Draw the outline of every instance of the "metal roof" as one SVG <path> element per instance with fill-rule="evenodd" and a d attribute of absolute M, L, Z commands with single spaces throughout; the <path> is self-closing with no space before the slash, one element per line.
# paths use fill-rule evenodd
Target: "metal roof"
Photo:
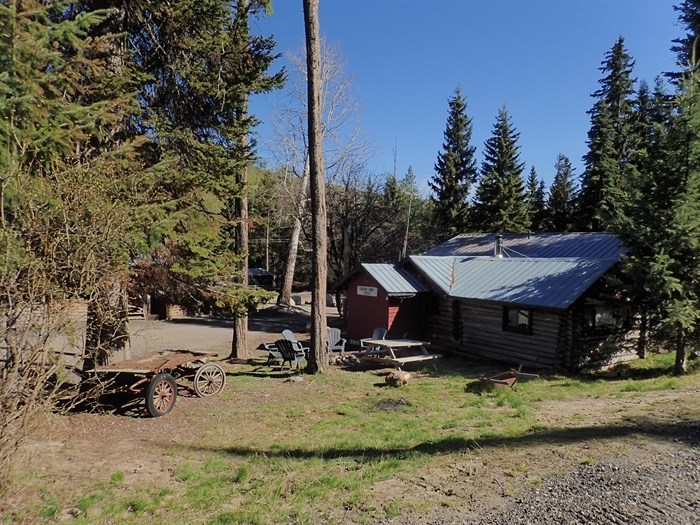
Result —
<path fill-rule="evenodd" d="M 390 296 L 413 295 L 417 293 L 426 292 L 431 290 L 421 283 L 404 269 L 393 264 L 371 263 L 364 263 L 361 266 L 387 293 Z"/>
<path fill-rule="evenodd" d="M 626 250 L 622 242 L 613 233 L 556 233 L 534 234 L 501 234 L 504 257 L 516 258 L 520 257 L 543 258 L 572 258 L 613 259 L 618 260 Z M 493 256 L 497 233 L 461 234 L 424 253 L 427 256 Z"/>
<path fill-rule="evenodd" d="M 422 273 L 450 297 L 456 298 L 489 301 L 535 307 L 566 309 L 617 262 L 613 259 L 561 258 L 512 258 L 476 257 L 410 256 L 410 261 Z"/>

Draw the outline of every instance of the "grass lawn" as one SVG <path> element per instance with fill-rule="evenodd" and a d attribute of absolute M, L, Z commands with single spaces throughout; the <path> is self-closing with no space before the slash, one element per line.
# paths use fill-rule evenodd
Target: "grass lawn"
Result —
<path fill-rule="evenodd" d="M 670 376 L 674 356 L 664 355 L 637 362 L 617 376 L 590 378 L 543 377 L 517 383 L 515 387 L 480 390 L 477 370 L 460 368 L 456 359 L 415 371 L 409 384 L 400 388 L 386 387 L 380 372 L 333 370 L 330 374 L 289 381 L 290 373 L 275 374 L 257 364 L 228 366 L 227 387 L 220 398 L 208 400 L 187 399 L 166 417 L 141 421 L 125 416 L 89 414 L 92 427 L 83 441 L 108 450 L 118 443 L 135 464 L 150 457 L 160 469 L 159 475 L 134 468 L 125 459 L 81 479 L 51 462 L 62 454 L 46 457 L 48 464 L 35 461 L 18 470 L 15 496 L 22 504 L 0 506 L 0 523 L 60 523 L 181 524 L 373 523 L 376 519 L 429 512 L 440 507 L 465 506 L 489 508 L 573 464 L 595 460 L 607 454 L 627 454 L 652 442 L 672 442 L 678 430 L 689 420 L 697 421 L 700 384 L 699 366 L 683 378 Z M 53 417 L 48 432 L 55 441 L 65 419 L 87 417 L 83 414 Z M 124 427 L 146 424 L 152 438 L 138 440 Z M 78 446 L 66 436 L 62 451 Z M 98 433 L 100 425 L 110 424 L 114 431 Z"/>

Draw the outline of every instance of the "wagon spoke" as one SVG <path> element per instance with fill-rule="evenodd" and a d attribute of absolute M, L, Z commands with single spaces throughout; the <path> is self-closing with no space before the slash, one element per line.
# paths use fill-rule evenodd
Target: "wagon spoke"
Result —
<path fill-rule="evenodd" d="M 174 407 L 177 395 L 177 385 L 175 379 L 169 373 L 161 373 L 151 380 L 146 390 L 146 407 L 149 413 L 155 417 L 167 414 Z"/>
<path fill-rule="evenodd" d="M 222 368 L 215 364 L 206 364 L 200 367 L 195 375 L 193 382 L 194 389 L 196 394 L 201 397 L 208 397 L 219 393 L 223 388 L 225 384 L 225 374 Z"/>

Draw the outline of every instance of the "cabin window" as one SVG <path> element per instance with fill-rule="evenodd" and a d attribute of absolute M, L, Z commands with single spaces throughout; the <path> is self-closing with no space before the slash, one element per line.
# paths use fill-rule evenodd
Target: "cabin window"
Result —
<path fill-rule="evenodd" d="M 623 317 L 618 310 L 610 306 L 603 306 L 597 305 L 595 306 L 586 306 L 584 310 L 584 325 L 587 332 L 592 333 L 609 333 L 617 331 L 623 328 Z"/>
<path fill-rule="evenodd" d="M 527 334 L 532 334 L 532 324 L 533 314 L 532 310 L 509 307 L 503 307 L 503 330 Z"/>

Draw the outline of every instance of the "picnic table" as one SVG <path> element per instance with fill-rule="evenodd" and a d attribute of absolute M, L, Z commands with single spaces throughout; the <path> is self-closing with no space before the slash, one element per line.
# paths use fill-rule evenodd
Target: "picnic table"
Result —
<path fill-rule="evenodd" d="M 357 354 L 361 361 L 383 364 L 390 364 L 399 369 L 404 365 L 408 363 L 427 361 L 431 361 L 442 357 L 442 354 L 432 354 L 428 352 L 427 348 L 430 344 L 429 342 L 411 339 L 367 339 L 363 340 L 364 345 L 372 349 Z M 413 355 L 405 355 L 410 352 Z"/>

